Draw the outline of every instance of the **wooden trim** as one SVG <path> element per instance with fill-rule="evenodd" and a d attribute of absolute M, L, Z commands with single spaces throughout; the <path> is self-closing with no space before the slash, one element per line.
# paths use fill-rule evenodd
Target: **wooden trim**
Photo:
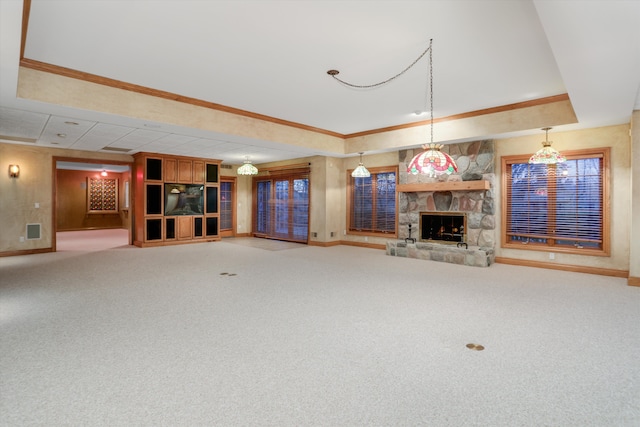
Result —
<path fill-rule="evenodd" d="M 342 242 L 338 241 L 325 242 L 313 241 L 309 240 L 307 244 L 309 246 L 327 247 L 338 246 L 342 244 Z"/>
<path fill-rule="evenodd" d="M 640 287 L 640 277 L 637 277 L 629 276 L 627 282 L 628 286 Z"/>
<path fill-rule="evenodd" d="M 360 242 L 352 241 L 347 241 L 343 240 L 338 243 L 341 245 L 352 246 L 376 249 L 386 250 L 386 244 L 377 244 Z"/>
<path fill-rule="evenodd" d="M 477 190 L 481 191 L 490 189 L 490 182 L 485 180 L 481 180 L 477 181 L 451 181 L 447 182 L 425 183 L 400 184 L 396 186 L 396 192 L 409 192 L 432 191 L 470 191 Z"/>
<path fill-rule="evenodd" d="M 510 104 L 484 109 L 438 118 L 434 118 L 433 123 L 438 123 L 469 118 L 526 108 L 549 104 L 569 100 L 568 93 L 556 95 L 517 103 Z M 425 120 L 416 122 L 365 131 L 351 134 L 347 134 L 343 136 L 346 139 L 364 136 L 386 132 L 405 129 L 414 127 L 430 125 L 431 120 Z"/>
<path fill-rule="evenodd" d="M 31 5 L 31 0 L 24 0 L 23 3 L 22 29 L 21 35 L 20 54 L 20 60 L 24 59 L 24 55 L 28 30 L 28 26 L 29 22 Z"/>
<path fill-rule="evenodd" d="M 10 251 L 0 252 L 0 257 L 5 257 L 25 255 L 39 254 L 43 253 L 54 252 L 53 247 L 48 248 L 34 249 L 24 250 Z"/>
<path fill-rule="evenodd" d="M 608 269 L 604 268 L 572 265 L 551 263 L 547 262 L 527 260 L 523 260 L 503 257 L 495 257 L 495 262 L 505 264 L 530 267 L 550 269 L 582 273 L 616 277 L 627 278 L 629 272 L 625 270 Z"/>
<path fill-rule="evenodd" d="M 189 97 L 165 91 L 125 82 L 76 70 L 42 62 L 26 58 L 21 58 L 20 65 L 26 68 L 76 79 L 132 92 L 187 104 L 246 117 L 254 119 L 291 127 L 322 134 L 334 137 L 343 138 L 342 134 L 281 119 L 223 105 L 199 99 Z"/>
<path fill-rule="evenodd" d="M 261 172 L 272 172 L 287 171 L 291 171 L 297 173 L 302 169 L 308 173 L 310 169 L 310 163 L 306 162 L 307 163 L 302 163 L 286 165 L 269 167 L 260 167 L 259 170 Z"/>

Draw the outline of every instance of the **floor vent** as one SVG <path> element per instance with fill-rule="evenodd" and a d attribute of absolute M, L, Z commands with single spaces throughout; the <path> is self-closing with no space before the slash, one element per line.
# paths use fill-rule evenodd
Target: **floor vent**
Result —
<path fill-rule="evenodd" d="M 26 236 L 27 240 L 32 240 L 41 239 L 41 224 L 37 223 L 33 223 L 35 224 L 27 224 L 26 227 Z"/>

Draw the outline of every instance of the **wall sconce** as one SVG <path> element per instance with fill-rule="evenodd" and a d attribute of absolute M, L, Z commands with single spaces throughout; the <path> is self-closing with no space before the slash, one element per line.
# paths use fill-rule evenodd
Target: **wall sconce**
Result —
<path fill-rule="evenodd" d="M 20 170 L 19 165 L 9 165 L 9 176 L 12 178 L 18 178 L 20 173 Z"/>

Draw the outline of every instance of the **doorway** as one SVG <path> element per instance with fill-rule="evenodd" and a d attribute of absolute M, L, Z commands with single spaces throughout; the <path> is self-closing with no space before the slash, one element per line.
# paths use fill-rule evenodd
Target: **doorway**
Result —
<path fill-rule="evenodd" d="M 64 250 L 93 250 L 132 245 L 132 228 L 133 216 L 130 190 L 131 174 L 131 163 L 77 158 L 53 157 L 53 190 L 52 247 L 53 251 Z M 62 246 L 58 249 L 58 239 Z"/>

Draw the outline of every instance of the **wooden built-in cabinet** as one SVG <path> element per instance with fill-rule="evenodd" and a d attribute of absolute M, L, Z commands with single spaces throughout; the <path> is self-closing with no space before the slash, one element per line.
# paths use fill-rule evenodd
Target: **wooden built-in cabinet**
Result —
<path fill-rule="evenodd" d="M 219 224 L 220 188 L 220 161 L 216 160 L 176 156 L 170 156 L 152 153 L 136 153 L 134 157 L 133 189 L 135 214 L 133 219 L 134 245 L 142 247 L 220 240 Z"/>

